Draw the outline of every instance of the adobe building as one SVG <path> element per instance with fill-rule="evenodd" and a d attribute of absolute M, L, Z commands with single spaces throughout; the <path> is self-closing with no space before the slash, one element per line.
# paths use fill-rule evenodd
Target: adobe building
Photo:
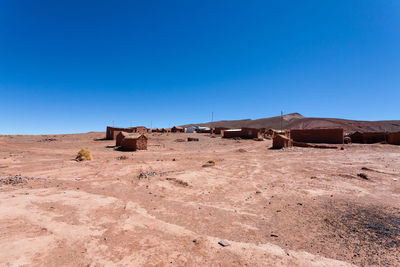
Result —
<path fill-rule="evenodd" d="M 290 130 L 290 137 L 294 142 L 309 143 L 317 143 L 340 144 L 344 144 L 344 132 L 342 128 L 332 128 L 330 129 L 296 129 Z"/>
<path fill-rule="evenodd" d="M 138 126 L 130 128 L 132 129 L 134 133 L 147 133 L 148 131 L 148 129 L 144 126 Z"/>
<path fill-rule="evenodd" d="M 248 139 L 261 138 L 263 137 L 260 129 L 250 128 L 243 128 L 241 129 L 235 129 L 221 130 L 222 139 L 223 138 L 234 138 L 238 137 L 244 139 Z"/>
<path fill-rule="evenodd" d="M 388 134 L 384 132 L 355 132 L 349 135 L 349 136 L 351 139 L 352 143 L 370 144 L 383 142 L 387 142 L 388 136 Z"/>
<path fill-rule="evenodd" d="M 160 131 L 162 133 L 166 133 L 171 132 L 171 128 L 161 128 Z"/>
<path fill-rule="evenodd" d="M 114 140 L 117 134 L 122 131 L 126 132 L 131 133 L 134 131 L 132 128 L 123 128 L 107 126 L 106 131 L 106 139 L 109 140 Z"/>
<path fill-rule="evenodd" d="M 246 139 L 263 138 L 262 134 L 262 130 L 261 129 L 251 128 L 242 128 L 242 137 L 240 138 Z"/>
<path fill-rule="evenodd" d="M 186 132 L 185 131 L 183 127 L 177 127 L 175 126 L 171 128 L 171 132 L 175 133 L 179 132 L 180 133 Z"/>
<path fill-rule="evenodd" d="M 400 145 L 400 132 L 395 132 L 393 133 L 389 133 L 388 135 L 387 142 L 390 144 L 396 145 Z"/>
<path fill-rule="evenodd" d="M 123 139 L 129 136 L 130 134 L 131 133 L 123 132 L 122 131 L 117 134 L 115 140 L 116 138 L 116 146 L 121 146 L 122 144 Z"/>
<path fill-rule="evenodd" d="M 216 127 L 214 128 L 213 129 L 213 133 L 216 134 L 221 135 L 222 130 L 227 130 L 230 128 L 224 127 Z"/>
<path fill-rule="evenodd" d="M 275 149 L 280 149 L 289 147 L 293 146 L 292 140 L 288 137 L 283 135 L 277 134 L 275 134 L 273 138 L 273 143 L 272 148 Z"/>
<path fill-rule="evenodd" d="M 363 138 L 363 134 L 360 132 L 357 131 L 353 133 L 348 136 L 349 137 L 351 138 L 351 142 L 354 143 L 364 143 Z"/>
<path fill-rule="evenodd" d="M 121 148 L 126 151 L 146 150 L 147 150 L 147 138 L 145 135 L 138 133 L 134 133 L 136 134 L 132 134 L 122 139 Z"/>
<path fill-rule="evenodd" d="M 227 130 L 221 130 L 222 139 L 223 138 L 241 138 L 242 134 L 242 129 L 229 129 Z"/>

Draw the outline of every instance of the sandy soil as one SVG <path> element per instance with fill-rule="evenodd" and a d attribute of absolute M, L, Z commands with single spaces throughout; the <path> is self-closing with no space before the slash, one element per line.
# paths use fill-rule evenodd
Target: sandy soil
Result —
<path fill-rule="evenodd" d="M 73 135 L 39 136 L 0 136 L 0 266 L 9 266 L 346 266 L 350 265 L 369 266 L 400 266 L 400 146 L 382 145 L 345 145 L 343 150 L 296 148 L 284 150 L 270 150 L 271 141 L 229 140 L 198 134 L 150 135 L 148 151 L 126 152 L 114 150 L 114 141 L 103 141 L 104 132 Z M 93 155 L 93 162 L 75 162 L 74 157 L 81 148 L 87 148 Z M 185 139 L 189 136 L 200 137 L 200 142 L 175 142 L 180 138 Z M 212 167 L 201 167 L 205 162 L 212 159 L 217 163 Z M 228 242 L 230 246 L 222 247 L 217 243 L 222 240 Z M 363 172 L 368 179 L 356 176 Z M 149 173 L 139 178 L 140 173 Z"/>

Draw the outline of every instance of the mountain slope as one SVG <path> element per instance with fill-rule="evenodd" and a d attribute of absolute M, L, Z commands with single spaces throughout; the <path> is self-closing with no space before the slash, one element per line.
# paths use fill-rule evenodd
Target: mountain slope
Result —
<path fill-rule="evenodd" d="M 362 132 L 377 132 L 384 131 L 391 132 L 400 131 L 400 120 L 384 121 L 361 121 L 341 119 L 331 118 L 313 118 L 305 117 L 298 113 L 293 113 L 282 116 L 282 129 L 300 129 L 323 128 L 343 128 L 347 132 L 361 131 Z M 274 117 L 257 119 L 255 120 L 248 119 L 240 120 L 236 120 L 220 121 L 204 123 L 182 125 L 185 127 L 196 125 L 208 127 L 216 127 L 239 128 L 245 127 L 254 128 L 268 128 L 281 129 L 281 116 L 276 116 Z"/>

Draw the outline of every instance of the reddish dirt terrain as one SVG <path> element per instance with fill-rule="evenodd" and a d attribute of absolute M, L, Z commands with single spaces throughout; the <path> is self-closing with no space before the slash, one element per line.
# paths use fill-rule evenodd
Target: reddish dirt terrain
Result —
<path fill-rule="evenodd" d="M 352 266 L 400 266 L 400 146 L 378 144 L 372 145 L 344 145 L 342 149 L 291 148 L 286 150 L 270 150 L 271 141 L 235 140 L 216 138 L 201 134 L 149 134 L 148 151 L 124 152 L 113 149 L 114 141 L 103 141 L 104 133 L 46 136 L 0 136 L 0 266 Z M 78 162 L 73 159 L 81 148 L 89 149 L 93 157 L 92 161 Z M 188 136 L 198 137 L 200 142 L 175 142 Z M 201 167 L 207 160 L 215 160 L 215 166 Z M 227 241 L 230 245 L 225 247 L 219 246 L 218 241 Z"/>

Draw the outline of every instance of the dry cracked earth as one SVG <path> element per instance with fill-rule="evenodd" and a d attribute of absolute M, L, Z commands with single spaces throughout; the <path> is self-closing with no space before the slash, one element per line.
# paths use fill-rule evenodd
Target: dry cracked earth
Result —
<path fill-rule="evenodd" d="M 352 266 L 400 266 L 400 146 L 379 144 L 369 145 L 344 145 L 342 149 L 293 148 L 282 150 L 270 150 L 271 141 L 233 140 L 214 138 L 204 134 L 149 134 L 148 151 L 124 152 L 115 149 L 114 141 L 102 140 L 104 133 L 88 133 L 84 134 L 45 136 L 0 136 L 0 266 Z M 87 148 L 93 156 L 93 161 L 78 162 L 73 159 L 81 148 Z M 190 136 L 199 138 L 199 142 L 176 142 Z M 201 167 L 207 160 L 215 160 L 215 166 Z M 219 245 L 220 240 L 229 243 L 226 247 Z"/>

